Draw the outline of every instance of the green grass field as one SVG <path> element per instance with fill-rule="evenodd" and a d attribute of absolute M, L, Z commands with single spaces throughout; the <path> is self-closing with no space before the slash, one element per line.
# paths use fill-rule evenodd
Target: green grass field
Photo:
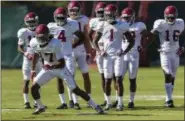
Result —
<path fill-rule="evenodd" d="M 165 91 L 164 90 L 164 80 L 162 72 L 160 68 L 140 68 L 138 75 L 138 79 L 137 81 L 138 85 L 135 104 L 136 108 L 132 110 L 128 109 L 127 105 L 129 97 L 129 85 L 128 76 L 125 77 L 124 84 L 125 89 L 124 98 L 124 102 L 125 108 L 123 112 L 118 112 L 114 109 L 108 110 L 106 115 L 96 115 L 95 111 L 91 109 L 86 107 L 86 102 L 79 97 L 79 101 L 82 108 L 82 110 L 78 111 L 73 109 L 59 110 L 55 109 L 60 103 L 57 91 L 56 85 L 56 81 L 55 79 L 51 81 L 46 85 L 42 89 L 41 93 L 42 97 L 42 102 L 49 107 L 48 108 L 45 113 L 35 116 L 31 114 L 35 109 L 30 109 L 28 110 L 24 109 L 22 93 L 22 85 L 23 83 L 22 78 L 22 74 L 21 70 L 2 70 L 2 119 L 5 120 L 66 120 L 184 120 L 184 68 L 180 67 L 178 70 L 174 93 L 173 95 L 174 101 L 176 107 L 172 109 L 163 108 Z M 90 73 L 92 84 L 92 96 L 94 100 L 98 103 L 102 103 L 104 99 L 103 98 L 103 93 L 102 93 L 100 77 L 96 68 L 91 68 Z M 83 90 L 83 83 L 81 75 L 78 70 L 76 77 L 77 82 Z M 115 92 L 112 87 L 112 99 L 114 100 Z M 31 103 L 33 104 L 33 100 L 30 94 Z M 66 92 L 66 99 L 68 99 L 68 96 Z"/>

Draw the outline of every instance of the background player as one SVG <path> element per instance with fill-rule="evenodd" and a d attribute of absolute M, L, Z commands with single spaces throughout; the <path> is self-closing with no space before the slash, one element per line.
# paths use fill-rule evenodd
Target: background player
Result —
<path fill-rule="evenodd" d="M 128 52 L 132 47 L 134 42 L 131 35 L 128 31 L 129 30 L 129 26 L 128 23 L 124 22 L 116 21 L 117 12 L 117 8 L 115 5 L 111 4 L 110 4 L 106 6 L 105 11 L 105 21 L 99 23 L 97 27 L 97 29 L 94 40 L 93 41 L 95 45 L 95 47 L 99 54 L 103 55 L 104 56 L 103 65 L 105 78 L 106 82 L 105 87 L 107 102 L 107 106 L 106 104 L 105 110 L 109 110 L 110 107 L 111 109 L 111 101 L 110 97 L 111 91 L 111 82 L 113 75 L 113 73 L 115 73 L 118 89 L 118 101 L 117 110 L 119 111 L 123 110 L 123 105 L 122 100 L 123 92 L 122 73 L 122 55 Z M 122 51 L 121 46 L 123 36 L 125 36 L 128 40 L 130 42 L 127 48 L 124 52 Z M 98 42 L 100 38 L 103 40 L 103 52 L 99 50 Z"/>
<path fill-rule="evenodd" d="M 31 55 L 30 41 L 35 35 L 35 29 L 38 23 L 38 17 L 35 13 L 31 12 L 28 12 L 24 18 L 24 20 L 26 27 L 24 28 L 19 29 L 19 30 L 17 34 L 18 40 L 18 51 L 24 55 L 23 57 L 22 70 L 24 83 L 23 88 L 23 96 L 26 110 L 27 109 L 31 108 L 29 101 L 29 94 L 28 96 L 29 90 L 29 86 L 31 70 L 31 61 L 33 58 L 32 53 Z M 41 64 L 42 63 L 38 62 L 37 67 L 37 72 L 39 72 L 41 68 Z"/>
<path fill-rule="evenodd" d="M 122 10 L 121 17 L 120 17 L 122 21 L 127 22 L 129 25 L 129 30 L 132 35 L 132 36 L 134 39 L 135 43 L 131 50 L 126 54 L 124 55 L 123 60 L 123 78 L 128 70 L 129 75 L 130 85 L 130 99 L 128 104 L 128 108 L 134 108 L 134 99 L 137 86 L 136 83 L 137 72 L 139 67 L 139 52 L 140 52 L 142 48 L 141 45 L 141 39 L 145 39 L 146 36 L 148 32 L 146 30 L 146 25 L 142 22 L 136 21 L 135 18 L 135 12 L 133 9 L 129 8 L 126 8 Z M 122 49 L 125 50 L 129 44 L 126 38 L 124 38 L 124 40 L 122 42 Z"/>
<path fill-rule="evenodd" d="M 179 57 L 182 53 L 184 51 L 184 47 L 183 46 L 179 46 L 179 37 L 182 33 L 184 29 L 184 20 L 176 17 L 178 17 L 178 12 L 176 7 L 174 6 L 169 6 L 165 8 L 164 13 L 164 19 L 159 19 L 154 22 L 153 28 L 151 32 L 154 36 L 155 35 L 159 36 L 160 42 L 160 48 L 159 50 L 160 54 L 161 66 L 164 73 L 165 79 L 166 98 L 165 106 L 168 107 L 174 107 L 172 96 L 172 92 L 173 92 L 175 78 L 178 66 L 179 66 Z"/>
<path fill-rule="evenodd" d="M 56 9 L 54 13 L 54 18 L 55 22 L 52 22 L 48 24 L 48 28 L 50 29 L 50 35 L 51 33 L 54 37 L 55 38 L 61 41 L 62 46 L 62 50 L 64 54 L 64 58 L 66 63 L 66 66 L 73 76 L 74 76 L 74 68 L 75 68 L 74 64 L 74 60 L 72 56 L 73 47 L 75 47 L 82 43 L 81 41 L 80 41 L 83 35 L 83 33 L 79 31 L 78 23 L 75 21 L 68 21 L 67 18 L 67 12 L 64 8 L 60 7 Z M 56 109 L 66 109 L 67 107 L 65 98 L 64 93 L 64 87 L 61 79 L 59 77 L 58 80 L 58 87 L 59 95 L 61 103 L 61 105 Z M 79 105 L 75 102 L 74 107 L 76 109 L 80 109 Z M 76 38 L 72 46 L 72 41 L 75 35 L 75 39 Z M 76 98 L 76 96 L 74 97 L 75 98 Z"/>
<path fill-rule="evenodd" d="M 80 3 L 76 1 L 73 1 L 68 4 L 68 12 L 69 16 L 68 20 L 73 21 L 74 21 L 78 22 L 79 30 L 83 32 L 85 36 L 83 43 L 73 48 L 73 54 L 74 58 L 78 65 L 82 73 L 82 74 L 84 81 L 84 86 L 85 90 L 89 95 L 90 97 L 91 91 L 91 83 L 88 71 L 88 65 L 86 60 L 89 59 L 91 49 L 88 36 L 88 24 L 89 20 L 87 16 L 83 15 L 81 15 L 81 7 Z M 77 102 L 77 100 L 72 100 L 74 101 L 70 101 L 70 105 L 73 106 L 73 103 L 79 104 Z M 75 97 L 75 96 L 73 93 L 73 97 Z M 77 98 L 73 98 L 75 99 Z"/>
<path fill-rule="evenodd" d="M 45 108 L 42 103 L 40 99 L 39 88 L 55 77 L 62 78 L 66 81 L 72 92 L 73 91 L 76 95 L 80 96 L 92 106 L 99 114 L 103 113 L 103 111 L 100 106 L 96 105 L 93 100 L 89 97 L 87 93 L 86 93 L 77 86 L 76 84 L 73 76 L 66 67 L 65 62 L 65 61 L 61 47 L 61 44 L 59 40 L 52 38 L 51 40 L 49 37 L 49 30 L 47 26 L 43 24 L 41 24 L 37 26 L 36 31 L 36 38 L 33 38 L 30 43 L 30 45 L 34 52 L 34 56 L 32 62 L 32 79 L 34 78 L 33 84 L 31 90 L 32 95 L 34 99 L 35 99 L 38 106 L 36 110 L 33 113 L 34 115 L 39 114 L 45 111 Z M 38 60 L 39 56 L 38 53 L 42 57 L 44 61 L 44 65 L 42 69 L 36 77 L 35 76 L 35 69 L 36 63 Z"/>

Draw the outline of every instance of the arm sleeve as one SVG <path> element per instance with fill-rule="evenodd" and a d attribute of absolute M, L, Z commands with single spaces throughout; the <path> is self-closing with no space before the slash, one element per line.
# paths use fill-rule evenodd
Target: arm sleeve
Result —
<path fill-rule="evenodd" d="M 184 30 L 184 20 L 181 19 L 180 24 L 180 28 L 179 26 L 180 30 L 181 34 Z"/>
<path fill-rule="evenodd" d="M 162 31 L 162 29 L 160 25 L 160 21 L 158 20 L 157 19 L 154 23 L 152 32 L 153 31 L 163 32 Z"/>
<path fill-rule="evenodd" d="M 22 29 L 17 32 L 18 41 L 18 45 L 24 45 L 25 41 L 25 37 L 24 32 Z"/>
<path fill-rule="evenodd" d="M 144 30 L 147 30 L 146 26 L 142 21 L 139 26 L 140 26 L 141 32 Z"/>

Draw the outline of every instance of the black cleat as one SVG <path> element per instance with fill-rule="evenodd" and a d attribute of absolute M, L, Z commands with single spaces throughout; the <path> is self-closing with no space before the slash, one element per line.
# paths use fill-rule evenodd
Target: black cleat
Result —
<path fill-rule="evenodd" d="M 68 109 L 67 104 L 64 103 L 62 104 L 58 107 L 55 109 L 67 109 L 67 107 Z"/>
<path fill-rule="evenodd" d="M 129 102 L 128 104 L 128 108 L 134 108 L 134 102 Z"/>
<path fill-rule="evenodd" d="M 174 107 L 173 100 L 170 100 L 165 102 L 165 107 L 173 108 Z"/>
<path fill-rule="evenodd" d="M 98 114 L 104 114 L 104 112 L 102 108 L 98 105 L 97 106 L 95 109 L 96 110 Z"/>
<path fill-rule="evenodd" d="M 115 108 L 117 107 L 118 102 L 117 99 L 114 103 L 113 101 L 112 107 Z"/>
<path fill-rule="evenodd" d="M 108 101 L 103 101 L 105 102 L 99 105 L 101 106 L 106 106 L 107 102 Z"/>
<path fill-rule="evenodd" d="M 70 108 L 74 108 L 74 104 L 73 100 L 70 100 L 69 102 L 69 106 Z"/>
<path fill-rule="evenodd" d="M 113 106 L 111 104 L 107 104 L 105 108 L 103 109 L 106 110 L 111 110 L 109 109 Z"/>
<path fill-rule="evenodd" d="M 123 105 L 117 105 L 116 110 L 117 111 L 122 111 L 123 109 Z"/>
<path fill-rule="evenodd" d="M 31 109 L 30 103 L 28 102 L 27 102 L 23 105 L 25 105 L 24 108 L 27 109 Z"/>
<path fill-rule="evenodd" d="M 79 110 L 81 110 L 81 108 L 78 103 L 75 103 L 74 105 L 74 109 Z"/>
<path fill-rule="evenodd" d="M 38 108 L 31 114 L 36 115 L 37 115 L 43 112 L 45 112 L 45 108 Z"/>

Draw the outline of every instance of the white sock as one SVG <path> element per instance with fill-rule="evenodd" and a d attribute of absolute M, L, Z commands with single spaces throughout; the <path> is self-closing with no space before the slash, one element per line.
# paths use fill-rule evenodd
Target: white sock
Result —
<path fill-rule="evenodd" d="M 68 92 L 69 100 L 72 100 L 72 93 L 69 87 L 67 87 Z"/>
<path fill-rule="evenodd" d="M 171 83 L 167 83 L 165 84 L 166 94 L 166 101 L 168 101 L 172 99 L 172 92 Z"/>
<path fill-rule="evenodd" d="M 59 99 L 60 97 L 61 104 L 66 103 L 65 96 L 64 94 L 59 94 Z"/>
<path fill-rule="evenodd" d="M 104 93 L 104 100 L 107 101 L 106 93 Z"/>
<path fill-rule="evenodd" d="M 24 103 L 29 102 L 29 98 L 28 94 L 24 93 L 23 96 L 24 100 Z"/>
<path fill-rule="evenodd" d="M 35 100 L 38 108 L 43 108 L 44 107 L 40 99 L 36 99 L 38 100 Z"/>
<path fill-rule="evenodd" d="M 108 105 L 111 104 L 109 105 L 113 104 L 111 102 L 111 97 L 106 95 L 106 100 Z"/>
<path fill-rule="evenodd" d="M 118 96 L 118 105 L 123 105 L 123 97 L 122 96 Z"/>
<path fill-rule="evenodd" d="M 134 102 L 135 92 L 130 92 L 130 98 L 129 102 Z"/>
<path fill-rule="evenodd" d="M 98 107 L 97 106 L 97 105 L 91 98 L 88 102 L 88 104 L 92 106 L 94 108 Z"/>
<path fill-rule="evenodd" d="M 74 104 L 77 103 L 78 103 L 77 96 L 73 93 L 72 92 L 72 97 Z"/>
<path fill-rule="evenodd" d="M 91 99 L 91 94 L 89 94 L 88 95 Z"/>
<path fill-rule="evenodd" d="M 118 99 L 118 91 L 116 89 L 116 102 Z"/>
<path fill-rule="evenodd" d="M 34 100 L 34 103 L 37 104 L 36 100 Z"/>

